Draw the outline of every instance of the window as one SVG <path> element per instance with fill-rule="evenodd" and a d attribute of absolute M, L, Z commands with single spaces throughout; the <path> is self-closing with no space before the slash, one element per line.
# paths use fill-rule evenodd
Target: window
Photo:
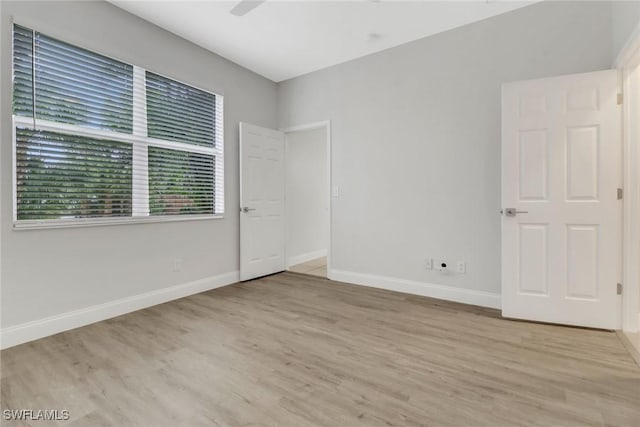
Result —
<path fill-rule="evenodd" d="M 223 96 L 207 92 L 129 64 L 88 51 L 15 24 L 13 40 L 13 108 L 15 175 L 14 223 L 17 228 L 187 218 L 209 218 L 224 213 L 223 152 Z"/>

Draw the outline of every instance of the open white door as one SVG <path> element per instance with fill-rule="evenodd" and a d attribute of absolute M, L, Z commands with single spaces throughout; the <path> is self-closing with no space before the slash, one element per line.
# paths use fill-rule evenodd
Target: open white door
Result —
<path fill-rule="evenodd" d="M 240 279 L 243 281 L 285 270 L 285 225 L 284 221 L 285 191 L 284 133 L 282 132 L 245 123 L 240 123 Z"/>
<path fill-rule="evenodd" d="M 622 156 L 620 107 L 617 103 L 618 75 L 614 69 L 598 72 L 511 83 L 503 85 L 502 102 L 502 197 L 503 205 L 502 230 L 502 314 L 506 317 L 608 329 L 615 329 L 617 321 L 617 285 L 620 273 L 621 202 L 617 200 L 617 191 L 621 178 Z"/>

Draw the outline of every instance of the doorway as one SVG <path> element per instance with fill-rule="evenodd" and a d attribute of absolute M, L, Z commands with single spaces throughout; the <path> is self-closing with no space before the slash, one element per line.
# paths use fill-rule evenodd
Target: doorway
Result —
<path fill-rule="evenodd" d="M 286 239 L 286 265 L 288 271 L 327 278 L 330 250 L 330 130 L 329 121 L 285 129 L 285 159 Z"/>

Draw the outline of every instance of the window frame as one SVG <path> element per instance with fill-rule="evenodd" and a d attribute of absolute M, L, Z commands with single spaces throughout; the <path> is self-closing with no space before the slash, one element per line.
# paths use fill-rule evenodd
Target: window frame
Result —
<path fill-rule="evenodd" d="M 214 91 L 204 89 L 148 68 L 144 68 L 118 58 L 58 37 L 54 34 L 43 32 L 41 33 L 88 51 L 129 64 L 133 67 L 133 125 L 131 134 L 51 121 L 24 116 L 15 115 L 11 107 L 12 143 L 12 221 L 14 230 L 86 227 L 113 225 L 224 219 L 226 191 L 224 180 L 224 96 Z M 143 186 L 132 185 L 132 213 L 130 217 L 108 217 L 18 220 L 17 161 L 17 127 L 102 139 L 113 140 L 130 144 L 133 152 L 132 180 Z M 220 212 L 211 214 L 194 214 L 150 215 L 149 201 L 148 146 L 211 155 L 215 160 L 214 174 L 217 179 L 212 189 L 216 208 L 220 206 Z M 216 128 L 213 147 L 147 137 L 146 90 L 145 72 L 147 71 L 213 95 L 215 100 L 215 114 Z M 14 95 L 14 60 L 13 29 L 14 25 L 23 26 L 35 32 L 40 32 L 36 26 L 13 19 L 11 23 L 12 32 L 11 43 L 11 94 L 12 100 Z M 142 110 L 146 114 L 139 114 Z"/>

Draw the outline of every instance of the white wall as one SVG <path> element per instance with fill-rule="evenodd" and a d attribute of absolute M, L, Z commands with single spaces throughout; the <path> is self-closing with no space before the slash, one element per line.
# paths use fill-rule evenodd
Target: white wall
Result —
<path fill-rule="evenodd" d="M 287 133 L 286 152 L 287 250 L 288 265 L 292 265 L 312 259 L 322 252 L 326 253 L 328 245 L 328 190 L 327 155 L 327 137 L 325 128 L 319 128 Z"/>
<path fill-rule="evenodd" d="M 500 215 L 501 201 L 500 98 L 502 82 L 604 69 L 609 67 L 611 58 L 611 5 L 607 2 L 544 2 L 281 83 L 279 87 L 279 126 L 285 127 L 328 119 L 332 121 L 332 180 L 340 189 L 340 196 L 332 200 L 332 269 L 356 274 L 338 276 L 419 291 L 421 284 L 441 284 L 450 288 L 431 287 L 433 295 L 450 296 L 452 289 L 466 301 L 487 302 L 486 293 L 499 303 L 500 281 Z M 468 262 L 467 275 L 444 275 L 422 268 L 426 256 Z"/>
<path fill-rule="evenodd" d="M 238 121 L 245 121 L 272 128 L 276 127 L 276 87 L 274 83 L 104 2 L 15 2 L 1 1 L 1 87 L 8 88 L 11 84 L 11 16 L 46 33 L 197 86 L 223 94 L 225 98 L 225 153 L 226 215 L 224 219 L 213 220 L 84 228 L 19 231 L 12 231 L 11 118 L 11 92 L 3 90 L 1 101 L 3 113 L 0 119 L 1 161 L 0 168 L 1 185 L 2 273 L 2 329 L 8 327 L 144 293 L 157 291 L 175 285 L 202 279 L 208 280 L 222 274 L 237 272 L 239 264 L 238 175 Z M 173 261 L 176 257 L 182 259 L 182 272 L 173 272 Z"/>
<path fill-rule="evenodd" d="M 636 0 L 634 1 L 613 1 L 611 5 L 612 9 L 612 60 L 615 60 L 618 55 L 625 46 L 629 38 L 640 23 L 640 1 Z"/>

